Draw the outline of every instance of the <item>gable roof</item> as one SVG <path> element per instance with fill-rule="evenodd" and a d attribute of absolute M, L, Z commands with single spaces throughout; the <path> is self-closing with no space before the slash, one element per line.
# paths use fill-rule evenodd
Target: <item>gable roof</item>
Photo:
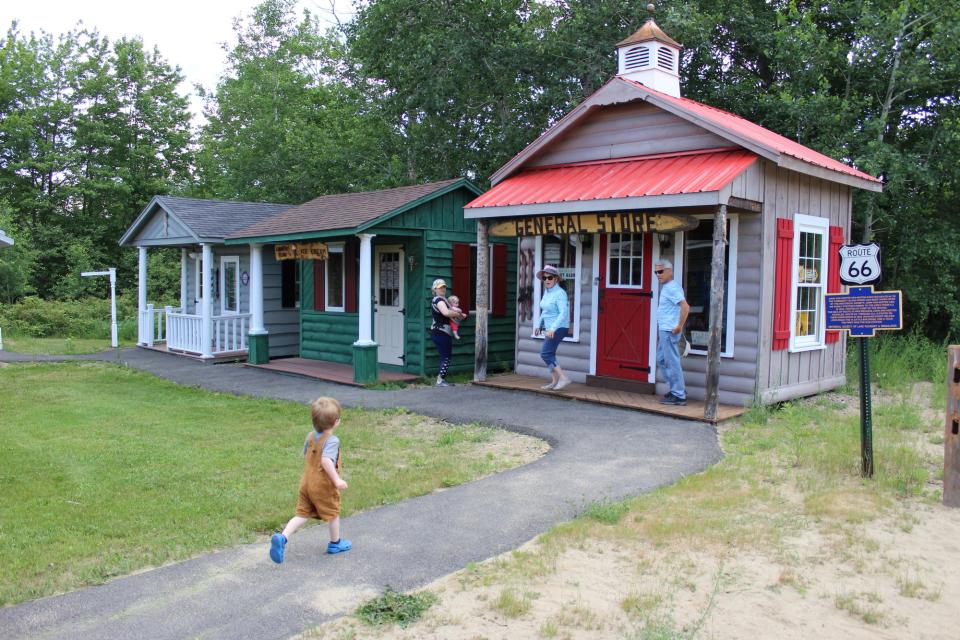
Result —
<path fill-rule="evenodd" d="M 882 191 L 882 182 L 874 177 L 731 113 L 685 98 L 677 98 L 651 89 L 640 83 L 619 76 L 612 79 L 570 112 L 490 177 L 492 184 L 496 184 L 521 169 L 526 162 L 549 145 L 594 110 L 604 106 L 642 100 L 703 128 L 785 168 L 831 181 L 873 191 Z"/>
<path fill-rule="evenodd" d="M 158 210 L 163 210 L 189 230 L 196 242 L 207 241 L 223 241 L 226 236 L 245 227 L 289 209 L 292 205 L 187 198 L 170 196 L 155 196 L 123 235 L 119 242 L 121 246 L 127 245 L 146 224 Z"/>
<path fill-rule="evenodd" d="M 481 196 L 467 205 L 465 209 L 512 207 L 553 203 L 575 203 L 582 208 L 590 208 L 584 201 L 617 199 L 629 207 L 638 204 L 637 199 L 652 196 L 694 194 L 720 191 L 758 159 L 756 155 L 743 149 L 726 148 L 714 150 L 682 152 L 621 159 L 584 162 L 533 168 L 522 171 L 499 183 Z M 483 214 L 475 211 L 470 217 Z"/>
<path fill-rule="evenodd" d="M 443 194 L 463 186 L 478 195 L 482 192 L 464 178 L 457 178 L 438 182 L 373 191 L 327 195 L 290 208 L 279 214 L 231 234 L 229 240 L 253 238 L 267 239 L 273 237 L 286 239 L 290 236 L 336 230 L 361 230 L 419 204 L 423 201 Z"/>

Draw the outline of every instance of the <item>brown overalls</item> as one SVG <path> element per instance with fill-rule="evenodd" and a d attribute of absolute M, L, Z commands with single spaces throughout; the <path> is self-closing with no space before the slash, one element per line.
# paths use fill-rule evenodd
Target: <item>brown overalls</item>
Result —
<path fill-rule="evenodd" d="M 329 476 L 322 468 L 321 461 L 323 447 L 330 434 L 321 435 L 314 431 L 309 438 L 307 449 L 304 459 L 304 469 L 299 488 L 299 494 L 296 509 L 296 515 L 302 517 L 315 518 L 325 521 L 329 521 L 338 516 L 340 511 L 340 493 Z M 335 468 L 339 474 L 341 466 L 341 456 L 338 452 Z"/>

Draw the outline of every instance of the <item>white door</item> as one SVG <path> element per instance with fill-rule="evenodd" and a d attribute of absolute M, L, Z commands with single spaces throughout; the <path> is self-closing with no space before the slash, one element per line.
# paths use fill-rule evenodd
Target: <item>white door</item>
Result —
<path fill-rule="evenodd" d="M 379 246 L 375 248 L 374 282 L 376 306 L 374 336 L 378 346 L 378 361 L 385 364 L 402 365 L 404 353 L 404 322 L 403 249 L 398 246 Z"/>

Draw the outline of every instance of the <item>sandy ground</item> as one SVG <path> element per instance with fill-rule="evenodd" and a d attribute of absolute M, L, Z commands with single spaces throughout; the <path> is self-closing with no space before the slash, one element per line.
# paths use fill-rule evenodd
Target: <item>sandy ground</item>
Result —
<path fill-rule="evenodd" d="M 543 566 L 536 561 L 518 563 L 516 551 L 439 579 L 427 587 L 441 600 L 406 630 L 396 625 L 371 628 L 350 615 L 309 632 L 304 637 L 344 640 L 379 639 L 513 640 L 521 638 L 668 640 L 673 638 L 746 639 L 960 639 L 960 625 L 956 603 L 960 601 L 960 509 L 949 509 L 929 499 L 916 498 L 897 502 L 880 517 L 859 522 L 811 519 L 797 524 L 777 548 L 685 548 L 675 545 L 657 547 L 642 539 L 607 538 L 590 535 L 581 542 L 572 542 Z M 518 551 L 521 558 L 542 558 L 540 543 L 533 539 Z M 925 442 L 925 447 L 942 458 L 942 446 Z M 932 479 L 929 487 L 940 496 L 942 484 Z M 936 421 L 936 412 L 930 412 L 923 419 Z M 857 411 L 855 402 L 841 411 Z"/>

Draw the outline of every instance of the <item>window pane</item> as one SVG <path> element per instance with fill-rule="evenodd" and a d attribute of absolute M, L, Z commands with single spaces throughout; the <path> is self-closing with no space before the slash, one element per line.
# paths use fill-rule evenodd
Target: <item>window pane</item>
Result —
<path fill-rule="evenodd" d="M 392 307 L 399 306 L 399 289 L 400 285 L 399 258 L 399 253 L 393 252 L 380 254 L 379 273 L 379 304 Z"/>
<path fill-rule="evenodd" d="M 615 233 L 608 235 L 608 243 L 609 265 L 607 277 L 608 284 L 612 286 L 643 286 L 642 272 L 643 252 L 643 234 L 623 234 Z"/>
<path fill-rule="evenodd" d="M 238 272 L 238 266 L 236 262 L 231 261 L 224 263 L 224 311 L 238 312 L 237 287 L 239 275 Z"/>
<path fill-rule="evenodd" d="M 713 219 L 700 220 L 698 227 L 685 233 L 683 271 L 683 283 L 686 299 L 691 308 L 686 325 L 692 349 L 706 351 L 709 343 L 709 319 L 713 242 Z M 721 340 L 721 351 L 727 351 L 727 337 L 725 328 L 727 324 L 729 281 L 729 242 L 724 255 L 724 303 L 722 311 Z M 729 233 L 729 221 L 727 228 Z"/>
<path fill-rule="evenodd" d="M 344 257 L 342 252 L 330 252 L 327 262 L 326 276 L 327 280 L 326 287 L 328 307 L 343 307 L 343 277 L 344 273 L 343 268 L 343 263 Z"/>

